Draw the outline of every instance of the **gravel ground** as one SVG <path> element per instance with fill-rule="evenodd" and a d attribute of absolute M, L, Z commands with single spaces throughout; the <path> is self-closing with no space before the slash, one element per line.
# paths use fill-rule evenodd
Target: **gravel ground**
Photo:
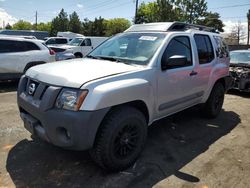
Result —
<path fill-rule="evenodd" d="M 223 110 L 218 118 L 211 120 L 200 117 L 198 109 L 193 108 L 157 122 L 149 128 L 148 140 L 145 149 L 140 157 L 133 167 L 125 171 L 111 174 L 102 170 L 92 162 L 87 152 L 67 151 L 51 145 L 36 139 L 31 139 L 30 135 L 24 128 L 18 112 L 16 101 L 16 92 L 17 82 L 11 83 L 0 83 L 0 188 L 7 187 L 42 187 L 46 188 L 53 187 L 84 187 L 88 188 L 97 187 L 104 187 L 108 188 L 119 187 L 136 187 L 145 188 L 149 187 L 160 188 L 187 188 L 191 187 L 206 188 L 216 187 L 235 188 L 250 188 L 250 94 L 244 94 L 237 92 L 232 92 L 226 95 Z"/>

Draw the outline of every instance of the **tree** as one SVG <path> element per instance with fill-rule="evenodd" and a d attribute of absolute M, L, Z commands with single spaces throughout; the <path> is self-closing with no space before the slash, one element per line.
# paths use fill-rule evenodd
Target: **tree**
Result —
<path fill-rule="evenodd" d="M 115 19 L 106 20 L 105 23 L 106 27 L 105 34 L 106 36 L 110 36 L 124 31 L 125 30 L 130 27 L 131 23 L 126 19 L 122 18 L 113 18 Z"/>
<path fill-rule="evenodd" d="M 240 21 L 239 20 L 237 24 L 235 24 L 235 25 L 232 29 L 230 36 L 230 38 L 234 39 L 235 41 L 236 39 L 239 46 L 240 42 L 240 41 L 245 39 L 246 38 L 243 25 L 242 25 Z"/>
<path fill-rule="evenodd" d="M 100 36 L 104 36 L 105 34 L 106 27 L 104 18 L 98 17 L 100 18 L 95 18 L 95 20 L 93 21 L 91 21 L 86 18 L 85 17 L 83 24 L 82 22 L 83 30 L 83 34 L 85 35 Z"/>
<path fill-rule="evenodd" d="M 20 20 L 12 26 L 12 29 L 15 30 L 32 30 L 33 28 L 32 24 L 29 22 L 22 20 Z"/>
<path fill-rule="evenodd" d="M 75 11 L 70 15 L 69 16 L 69 31 L 76 33 L 80 33 L 81 31 L 81 26 L 82 28 L 81 23 L 81 22 L 77 13 Z"/>
<path fill-rule="evenodd" d="M 208 27 L 212 27 L 216 29 L 215 30 L 220 32 L 224 32 L 223 28 L 224 26 L 223 22 L 220 19 L 220 15 L 218 13 L 214 13 L 210 12 L 208 14 L 207 12 L 205 18 L 201 19 L 202 20 L 197 20 L 197 24 L 203 25 Z"/>
<path fill-rule="evenodd" d="M 248 23 L 247 28 L 248 26 L 247 30 L 248 34 L 247 32 L 247 45 L 249 45 L 250 29 L 250 10 L 249 8 L 247 15 Z"/>
<path fill-rule="evenodd" d="M 181 14 L 182 20 L 184 20 L 190 23 L 196 24 L 197 23 L 199 18 L 206 16 L 207 6 L 207 4 L 205 0 L 176 0 L 175 3 L 176 6 L 180 9 L 181 9 Z"/>
<path fill-rule="evenodd" d="M 174 7 L 173 1 L 165 0 L 158 0 L 154 2 L 145 3 L 141 3 L 138 9 L 138 11 L 136 23 L 140 23 L 159 22 L 175 21 L 179 20 L 179 9 Z"/>
<path fill-rule="evenodd" d="M 69 20 L 68 17 L 67 13 L 66 13 L 63 8 L 58 15 L 59 16 L 57 16 L 52 20 L 51 25 L 51 31 L 50 35 L 53 36 L 55 36 L 56 35 L 58 31 L 68 31 Z"/>
<path fill-rule="evenodd" d="M 41 23 L 37 24 L 37 30 L 40 31 L 48 31 L 50 34 L 51 30 L 51 22 L 46 22 L 48 23 Z"/>
<path fill-rule="evenodd" d="M 5 28 L 6 29 L 11 30 L 12 28 L 12 27 L 8 22 Z"/>

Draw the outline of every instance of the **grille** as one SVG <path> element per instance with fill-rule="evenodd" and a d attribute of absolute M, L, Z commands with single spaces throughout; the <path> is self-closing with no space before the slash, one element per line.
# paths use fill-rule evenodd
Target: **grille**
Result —
<path fill-rule="evenodd" d="M 41 100 L 44 94 L 48 88 L 49 86 L 43 83 L 38 82 L 34 80 L 27 78 L 28 79 L 27 82 L 25 92 L 28 95 L 33 96 L 34 100 L 35 99 Z"/>

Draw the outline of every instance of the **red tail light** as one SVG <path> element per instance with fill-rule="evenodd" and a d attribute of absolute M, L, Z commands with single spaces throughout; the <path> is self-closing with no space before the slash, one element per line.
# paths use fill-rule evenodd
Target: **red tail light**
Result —
<path fill-rule="evenodd" d="M 49 49 L 50 55 L 55 55 L 56 54 L 54 50 L 50 49 L 50 51 Z"/>

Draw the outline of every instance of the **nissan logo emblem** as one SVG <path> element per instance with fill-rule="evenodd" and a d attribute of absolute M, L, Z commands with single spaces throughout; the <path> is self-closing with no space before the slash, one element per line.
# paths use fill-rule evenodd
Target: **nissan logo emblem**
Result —
<path fill-rule="evenodd" d="M 28 92 L 31 96 L 32 95 L 34 94 L 36 87 L 37 86 L 33 83 L 32 83 L 29 85 Z"/>

